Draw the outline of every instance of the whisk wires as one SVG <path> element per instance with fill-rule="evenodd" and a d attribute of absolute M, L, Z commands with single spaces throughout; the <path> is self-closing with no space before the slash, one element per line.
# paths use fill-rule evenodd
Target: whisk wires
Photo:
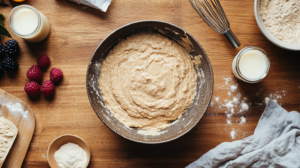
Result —
<path fill-rule="evenodd" d="M 222 7 L 219 1 L 220 0 L 190 0 L 190 2 L 192 6 L 199 15 L 218 33 L 223 34 L 229 30 L 230 29 L 230 25 L 228 20 Z"/>

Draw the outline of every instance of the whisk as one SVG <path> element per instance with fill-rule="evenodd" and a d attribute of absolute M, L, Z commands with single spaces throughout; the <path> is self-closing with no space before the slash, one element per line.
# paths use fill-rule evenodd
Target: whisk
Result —
<path fill-rule="evenodd" d="M 239 47 L 240 43 L 236 37 L 233 33 L 230 28 L 230 24 L 222 7 L 219 1 L 220 0 L 190 0 L 190 2 L 192 6 L 199 15 L 217 32 L 224 35 L 227 40 L 231 45 L 234 49 Z"/>

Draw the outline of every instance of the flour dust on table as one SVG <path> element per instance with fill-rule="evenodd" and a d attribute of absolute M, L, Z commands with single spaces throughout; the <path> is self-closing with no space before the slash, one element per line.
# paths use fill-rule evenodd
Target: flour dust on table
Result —
<path fill-rule="evenodd" d="M 23 119 L 27 119 L 28 115 L 28 111 L 24 109 L 23 105 L 19 103 L 8 102 L 4 103 L 6 102 L 2 102 L 2 106 L 6 108 L 7 108 L 7 109 L 10 113 L 11 114 L 15 117 L 19 117 L 20 115 Z M 0 112 L 0 117 L 2 114 L 2 112 Z"/>
<path fill-rule="evenodd" d="M 235 139 L 239 137 L 243 137 L 246 133 L 232 127 L 232 124 L 236 123 L 242 125 L 247 123 L 247 118 L 252 116 L 247 111 L 252 107 L 259 108 L 263 108 L 265 103 L 257 102 L 250 102 L 248 96 L 242 96 L 242 95 L 239 89 L 239 86 L 236 79 L 230 77 L 226 77 L 222 79 L 222 83 L 216 85 L 215 90 L 215 95 L 220 91 L 226 90 L 227 96 L 223 97 L 217 96 L 213 96 L 210 106 L 215 109 L 220 109 L 225 111 L 226 119 L 226 124 L 232 128 L 226 130 L 231 138 Z M 275 89 L 271 94 L 264 93 L 263 89 L 258 89 L 252 96 L 258 97 L 263 95 L 264 97 L 268 97 L 272 99 L 280 104 L 281 98 L 285 96 L 288 92 L 284 90 L 279 90 Z M 205 114 L 209 116 L 219 115 L 217 114 Z"/>

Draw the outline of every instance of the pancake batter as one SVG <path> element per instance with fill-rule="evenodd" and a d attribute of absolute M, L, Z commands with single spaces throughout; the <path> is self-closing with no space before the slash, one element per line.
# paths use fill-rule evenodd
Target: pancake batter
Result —
<path fill-rule="evenodd" d="M 128 127 L 135 127 L 147 130 L 160 130 L 169 126 L 171 121 L 175 120 L 180 117 L 187 108 L 192 104 L 195 93 L 196 85 L 196 74 L 189 55 L 180 45 L 164 36 L 157 33 L 147 32 L 143 32 L 131 36 L 121 41 L 111 50 L 101 66 L 101 70 L 99 82 L 101 94 L 103 99 L 110 111 L 121 123 Z"/>

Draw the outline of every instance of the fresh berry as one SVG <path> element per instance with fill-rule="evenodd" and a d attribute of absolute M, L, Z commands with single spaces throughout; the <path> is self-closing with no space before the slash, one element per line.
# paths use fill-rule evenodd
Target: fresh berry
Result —
<path fill-rule="evenodd" d="M 58 68 L 52 68 L 50 72 L 50 79 L 53 83 L 57 83 L 58 82 L 62 79 L 63 75 L 63 72 Z"/>
<path fill-rule="evenodd" d="M 36 65 L 32 65 L 32 67 L 28 69 L 27 73 L 27 77 L 31 80 L 33 81 L 40 82 L 42 80 L 43 76 L 41 69 Z"/>
<path fill-rule="evenodd" d="M 33 81 L 30 81 L 32 82 L 27 83 L 24 88 L 25 92 L 31 97 L 38 97 L 40 94 L 40 86 L 37 82 Z"/>
<path fill-rule="evenodd" d="M 16 60 L 10 57 L 5 57 L 2 63 L 3 69 L 7 71 L 10 71 L 17 70 L 19 65 L 18 64 Z"/>
<path fill-rule="evenodd" d="M 41 69 L 45 69 L 49 67 L 50 63 L 50 60 L 48 56 L 47 55 L 44 55 L 40 56 L 37 60 L 37 64 Z"/>
<path fill-rule="evenodd" d="M 1 42 L 0 45 L 0 59 L 3 59 L 5 57 L 5 53 L 4 46 Z"/>
<path fill-rule="evenodd" d="M 50 98 L 48 97 L 52 97 L 55 91 L 55 87 L 53 83 L 49 80 L 47 80 L 42 84 L 41 88 L 41 92 L 45 95 L 43 96 Z"/>
<path fill-rule="evenodd" d="M 17 54 L 19 50 L 18 42 L 15 40 L 14 39 L 6 41 L 4 48 L 5 49 L 5 53 L 9 55 L 9 56 L 13 56 Z"/>

